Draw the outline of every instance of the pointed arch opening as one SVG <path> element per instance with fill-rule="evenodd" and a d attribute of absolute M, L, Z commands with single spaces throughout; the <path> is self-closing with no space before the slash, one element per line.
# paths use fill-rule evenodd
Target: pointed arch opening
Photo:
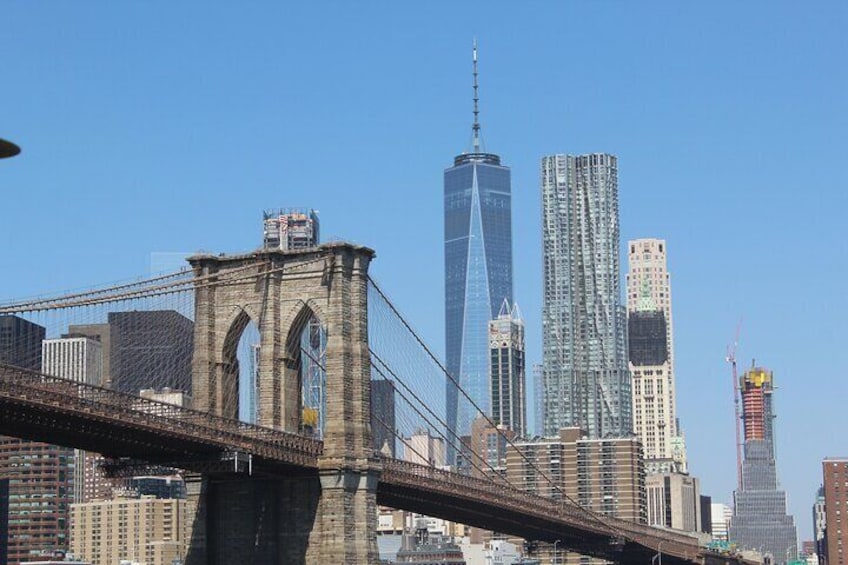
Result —
<path fill-rule="evenodd" d="M 221 377 L 222 391 L 221 405 L 227 417 L 235 418 L 248 423 L 256 423 L 258 411 L 258 382 L 261 339 L 258 325 L 245 310 L 241 310 L 233 320 L 223 344 Z"/>
<path fill-rule="evenodd" d="M 286 343 L 286 386 L 289 390 L 292 398 L 298 398 L 298 413 L 297 432 L 318 439 L 323 439 L 327 409 L 326 384 L 326 353 L 327 335 L 326 326 L 308 305 L 304 305 L 295 317 L 289 331 Z"/>

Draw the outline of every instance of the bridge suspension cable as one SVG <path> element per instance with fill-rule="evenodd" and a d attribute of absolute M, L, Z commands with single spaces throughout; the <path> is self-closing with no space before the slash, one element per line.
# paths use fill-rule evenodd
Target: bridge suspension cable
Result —
<path fill-rule="evenodd" d="M 426 363 L 434 367 L 434 372 L 439 375 L 441 387 L 427 386 L 431 397 L 425 400 L 425 405 L 442 405 L 433 403 L 432 392 L 435 387 L 444 390 L 445 379 L 450 380 L 456 387 L 459 392 L 474 409 L 478 418 L 482 418 L 491 429 L 495 430 L 501 439 L 514 450 L 526 465 L 534 470 L 537 476 L 541 477 L 552 491 L 585 513 L 586 517 L 604 527 L 609 527 L 609 518 L 584 507 L 575 500 L 555 481 L 528 456 L 504 430 L 499 428 L 489 416 L 450 373 L 421 337 L 382 290 L 373 277 L 369 277 L 369 288 L 373 289 L 373 299 L 369 297 L 369 315 L 383 315 L 381 307 L 375 307 L 375 303 L 382 303 L 394 319 L 390 322 L 380 321 L 386 325 L 400 323 L 400 330 L 392 333 L 393 339 L 397 342 L 399 334 L 404 332 L 408 334 L 426 358 Z M 462 445 L 463 439 L 447 427 L 443 419 L 436 419 L 446 431 L 441 436 L 446 442 L 450 441 L 448 436 L 453 435 Z M 393 378 L 405 388 L 409 385 L 399 375 L 399 371 L 392 371 Z M 472 457 L 488 464 L 484 456 L 477 453 L 471 453 Z M 504 482 L 516 488 L 521 486 L 510 483 L 508 479 L 499 473 L 493 475 L 503 477 Z M 492 473 L 483 473 L 488 479 L 492 480 Z M 385 361 L 380 360 L 381 364 L 388 367 Z M 391 348 L 385 347 L 380 350 L 387 351 Z M 372 356 L 376 355 L 372 345 Z M 391 350 L 394 355 L 397 350 Z"/>

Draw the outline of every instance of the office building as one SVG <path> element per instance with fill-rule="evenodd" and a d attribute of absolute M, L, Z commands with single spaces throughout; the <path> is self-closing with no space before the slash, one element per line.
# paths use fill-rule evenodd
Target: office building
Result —
<path fill-rule="evenodd" d="M 512 302 L 511 174 L 509 168 L 502 165 L 499 155 L 484 152 L 481 145 L 477 106 L 477 55 L 474 48 L 474 114 L 472 151 L 455 156 L 453 166 L 444 170 L 444 204 L 446 367 L 462 388 L 485 413 L 490 414 L 488 322 L 497 316 L 504 298 Z M 446 386 L 446 417 L 450 437 L 468 436 L 476 411 L 471 403 L 459 393 L 455 383 L 448 378 Z M 453 462 L 456 455 L 451 451 L 449 459 Z"/>
<path fill-rule="evenodd" d="M 396 439 L 394 433 L 396 429 L 395 396 L 395 387 L 392 381 L 380 378 L 371 380 L 371 427 L 375 449 L 394 458 L 396 451 Z"/>
<path fill-rule="evenodd" d="M 532 432 L 527 435 L 540 437 L 544 435 L 545 408 L 544 396 L 543 373 L 543 365 L 540 363 L 535 363 L 532 368 L 533 374 L 533 402 L 532 407 L 534 418 L 534 424 Z"/>
<path fill-rule="evenodd" d="M 291 208 L 274 209 L 263 212 L 263 248 L 286 251 L 314 247 L 319 244 L 319 223 L 317 212 L 311 209 Z"/>
<path fill-rule="evenodd" d="M 822 461 L 822 478 L 824 493 L 825 523 L 825 530 L 823 547 L 824 551 L 824 562 L 828 565 L 844 565 L 848 560 L 846 553 L 848 549 L 848 509 L 848 457 L 828 457 Z"/>
<path fill-rule="evenodd" d="M 68 513 L 73 494 L 73 450 L 43 443 L 0 436 L 0 477 L 9 480 L 8 507 L 8 564 L 15 565 L 41 553 L 68 549 Z M 42 343 L 46 335 L 46 328 L 16 316 L 1 316 L 0 321 L 0 362 L 35 371 L 42 370 Z"/>
<path fill-rule="evenodd" d="M 672 308 L 670 276 L 667 269 L 667 243 L 660 239 L 638 239 L 628 242 L 628 273 L 626 277 L 629 347 L 628 353 L 632 384 L 634 433 L 642 441 L 646 459 L 655 462 L 648 467 L 658 467 L 660 472 L 686 472 L 686 457 L 676 413 Z"/>
<path fill-rule="evenodd" d="M 510 308 L 509 301 L 505 298 L 497 318 L 489 322 L 490 377 L 491 403 L 491 417 L 495 425 L 502 426 L 520 436 L 524 435 L 528 432 L 526 416 L 525 352 L 524 325 L 517 303 Z"/>
<path fill-rule="evenodd" d="M 194 325 L 192 321 L 175 311 L 143 311 L 113 312 L 108 315 L 110 339 L 110 366 L 111 388 L 118 391 L 137 395 L 141 389 L 165 387 L 191 393 L 191 367 Z"/>
<path fill-rule="evenodd" d="M 506 464 L 508 481 L 519 488 L 535 494 L 559 500 L 570 499 L 593 511 L 638 523 L 645 523 L 647 519 L 647 508 L 645 474 L 641 446 L 635 438 L 590 439 L 581 437 L 580 428 L 563 428 L 556 437 L 519 441 L 507 447 Z"/>
<path fill-rule="evenodd" d="M 478 477 L 492 477 L 497 475 L 506 476 L 506 455 L 509 442 L 514 441 L 518 434 L 503 425 L 492 426 L 487 419 L 480 416 L 472 424 L 469 455 L 473 453 L 473 457 L 468 456 L 469 474 Z"/>
<path fill-rule="evenodd" d="M 9 491 L 10 483 L 9 479 L 0 477 L 0 565 L 8 565 L 9 514 Z"/>
<path fill-rule="evenodd" d="M 41 553 L 68 549 L 68 521 L 70 505 L 73 499 L 73 450 L 43 443 L 21 440 L 0 436 L 0 476 L 9 480 L 8 531 L 8 565 L 17 565 Z"/>
<path fill-rule="evenodd" d="M 808 565 L 819 565 L 819 556 L 817 544 L 814 540 L 805 540 L 801 542 L 801 550 L 799 558 Z"/>
<path fill-rule="evenodd" d="M 95 565 L 116 565 L 124 560 L 152 565 L 171 565 L 177 559 L 184 559 L 189 545 L 190 519 L 186 512 L 186 501 L 181 499 L 161 499 L 154 496 L 135 496 L 129 495 L 106 501 L 99 501 L 72 505 L 71 513 L 71 548 L 76 556 Z"/>
<path fill-rule="evenodd" d="M 825 492 L 823 484 L 817 491 L 816 498 L 812 511 L 813 516 L 813 534 L 815 546 L 815 553 L 818 555 L 824 555 L 825 549 L 826 516 L 825 497 Z"/>
<path fill-rule="evenodd" d="M 646 479 L 641 446 L 635 438 L 586 439 L 578 427 L 563 428 L 556 436 L 515 442 L 507 447 L 506 462 L 506 477 L 511 485 L 534 494 L 558 500 L 569 500 L 595 512 L 639 523 L 647 523 Z M 598 563 L 590 558 L 560 550 L 558 554 L 553 544 L 534 544 L 533 556 L 544 558 L 543 562 L 553 562 L 554 558 L 561 563 L 575 564 Z"/>
<path fill-rule="evenodd" d="M 85 336 L 72 337 L 67 336 L 57 339 L 45 339 L 42 344 L 42 373 L 90 385 L 100 386 L 102 382 L 102 346 L 98 340 Z M 79 449 L 74 449 L 73 482 L 73 502 L 85 502 L 86 484 L 94 485 L 100 477 L 99 469 L 95 468 L 90 464 L 86 465 L 86 458 L 92 460 L 96 458 L 96 454 L 89 454 Z M 96 475 L 87 477 L 87 473 Z"/>
<path fill-rule="evenodd" d="M 691 533 L 701 532 L 702 528 L 701 518 L 702 514 L 701 499 L 698 479 L 684 474 L 670 472 L 666 473 L 646 474 L 648 521 L 648 525 L 674 529 Z"/>
<path fill-rule="evenodd" d="M 191 358 L 193 347 L 193 322 L 175 311 L 165 310 L 161 311 L 140 311 L 112 312 L 108 314 L 108 323 L 96 324 L 69 325 L 68 336 L 87 336 L 100 342 L 102 354 L 102 386 L 122 392 L 138 395 L 141 389 L 158 389 L 166 387 L 191 394 Z"/>
<path fill-rule="evenodd" d="M 797 553 L 797 535 L 793 517 L 786 514 L 786 493 L 778 485 L 773 441 L 774 437 L 773 425 L 775 414 L 773 406 L 774 380 L 772 372 L 755 366 L 739 378 L 739 382 L 744 426 L 744 459 L 742 467 L 742 482 L 734 497 L 734 510 L 728 534 L 730 542 L 735 542 L 742 548 L 770 555 L 773 563 L 780 564 L 795 560 Z"/>
<path fill-rule="evenodd" d="M 69 335 L 56 339 L 45 339 L 42 343 L 42 373 L 90 385 L 100 386 L 102 382 L 102 346 L 98 340 L 85 336 L 73 337 Z"/>
<path fill-rule="evenodd" d="M 711 503 L 711 514 L 712 520 L 710 529 L 713 541 L 728 542 L 728 532 L 733 511 L 729 505 L 722 503 Z"/>
<path fill-rule="evenodd" d="M 700 495 L 700 506 L 701 510 L 700 521 L 701 527 L 700 532 L 712 535 L 711 524 L 712 526 L 712 496 Z"/>
<path fill-rule="evenodd" d="M 429 430 L 418 430 L 405 441 L 403 460 L 413 463 L 441 468 L 446 465 L 446 455 L 445 442 L 443 438 L 432 435 Z"/>
<path fill-rule="evenodd" d="M 101 323 L 99 324 L 91 324 L 69 325 L 67 335 L 76 337 L 85 336 L 97 341 L 100 345 L 101 353 L 101 385 L 107 388 L 111 388 L 111 337 L 109 323 Z"/>
<path fill-rule="evenodd" d="M 617 158 L 608 154 L 556 155 L 543 157 L 541 163 L 544 280 L 543 309 L 543 374 L 545 402 L 545 435 L 554 436 L 564 427 L 580 427 L 591 438 L 627 437 L 633 433 L 630 377 L 627 364 L 625 309 L 621 302 L 620 284 Z"/>
<path fill-rule="evenodd" d="M 46 335 L 46 328 L 20 317 L 7 315 L 0 317 L 0 363 L 35 371 L 41 371 L 41 345 Z"/>

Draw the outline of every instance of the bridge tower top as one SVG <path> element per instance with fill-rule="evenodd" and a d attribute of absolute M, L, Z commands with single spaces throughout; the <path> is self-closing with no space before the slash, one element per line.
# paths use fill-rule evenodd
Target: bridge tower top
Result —
<path fill-rule="evenodd" d="M 370 358 L 368 346 L 367 295 L 369 264 L 376 254 L 372 249 L 349 243 L 335 242 L 300 250 L 261 249 L 250 253 L 230 255 L 199 254 L 189 258 L 195 277 L 195 350 L 192 369 L 192 386 L 195 408 L 226 417 L 238 418 L 239 400 L 239 369 L 236 352 L 241 335 L 251 320 L 258 327 L 260 336 L 257 384 L 258 425 L 296 433 L 302 430 L 301 371 L 302 362 L 301 335 L 311 319 L 316 318 L 326 332 L 326 395 L 328 399 L 324 433 L 324 454 L 322 464 L 332 468 L 368 466 L 373 457 L 370 423 Z"/>

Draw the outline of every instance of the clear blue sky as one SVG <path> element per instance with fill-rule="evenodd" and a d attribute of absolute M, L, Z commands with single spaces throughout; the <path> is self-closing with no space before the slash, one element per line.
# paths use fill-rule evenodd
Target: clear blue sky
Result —
<path fill-rule="evenodd" d="M 6 1 L 0 11 L 0 134 L 23 146 L 21 157 L 0 163 L 2 202 L 0 299 L 109 282 L 146 272 L 151 251 L 237 251 L 255 248 L 260 240 L 260 211 L 275 206 L 312 206 L 320 210 L 323 232 L 376 248 L 375 275 L 431 343 L 443 350 L 442 170 L 470 143 L 470 45 L 479 39 L 482 123 L 485 146 L 512 167 L 516 295 L 526 317 L 530 361 L 540 361 L 541 262 L 538 163 L 542 154 L 607 151 L 619 156 L 622 245 L 631 237 L 659 237 L 668 240 L 675 318 L 679 414 L 687 434 L 692 471 L 715 501 L 728 501 L 735 482 L 731 382 L 724 356 L 740 316 L 744 318 L 739 356 L 745 366 L 753 358 L 776 371 L 779 472 L 803 539 L 811 537 L 810 510 L 823 456 L 848 454 L 843 428 L 848 374 L 845 282 L 848 269 L 845 171 L 848 123 L 847 3 L 441 2 L 339 2 L 214 4 L 209 2 L 49 3 Z"/>

